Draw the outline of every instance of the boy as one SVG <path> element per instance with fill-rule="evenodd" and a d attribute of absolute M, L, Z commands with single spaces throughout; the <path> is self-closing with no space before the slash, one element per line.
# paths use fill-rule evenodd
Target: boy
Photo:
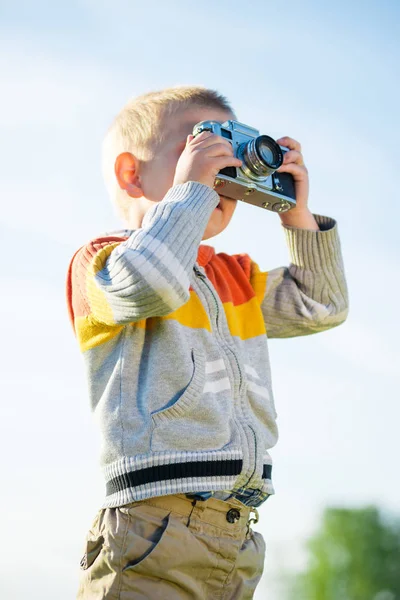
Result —
<path fill-rule="evenodd" d="M 213 190 L 216 175 L 225 166 L 241 166 L 228 140 L 206 131 L 193 138 L 192 128 L 199 121 L 237 119 L 226 99 L 214 91 L 198 87 L 178 87 L 144 95 L 130 102 L 119 114 L 105 138 L 103 158 L 106 183 L 129 229 L 96 239 L 76 253 L 69 268 L 68 299 L 71 319 L 86 363 L 92 408 L 102 429 L 102 462 L 106 483 L 106 498 L 87 536 L 78 598 L 90 599 L 251 599 L 263 572 L 265 545 L 261 534 L 252 530 L 250 516 L 272 493 L 270 448 L 276 443 L 277 433 L 266 338 L 312 334 L 340 324 L 347 316 L 347 295 L 336 224 L 330 217 L 314 217 L 307 207 L 308 178 L 299 143 L 287 136 L 277 141 L 290 149 L 280 170 L 292 173 L 296 187 L 296 207 L 281 216 L 292 259 L 290 267 L 263 273 L 247 254 L 216 254 L 211 246 L 199 244 L 227 228 L 237 203 Z"/>

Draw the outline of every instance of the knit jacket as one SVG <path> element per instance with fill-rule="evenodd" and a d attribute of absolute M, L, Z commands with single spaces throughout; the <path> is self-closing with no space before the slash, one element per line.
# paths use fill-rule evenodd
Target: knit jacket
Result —
<path fill-rule="evenodd" d="M 274 492 L 271 479 L 271 458 L 268 451 L 277 441 L 276 414 L 272 390 L 267 338 L 305 335 L 329 329 L 343 322 L 347 314 L 347 294 L 336 222 L 328 217 L 316 216 L 320 232 L 284 227 L 291 258 L 291 265 L 265 272 L 246 254 L 217 254 L 211 246 L 200 244 L 208 221 L 219 200 L 218 194 L 207 186 L 194 181 L 172 187 L 163 199 L 147 212 L 140 229 L 117 232 L 93 240 L 74 255 L 68 271 L 67 296 L 70 317 L 86 366 L 91 406 L 101 431 L 101 462 L 106 482 L 106 495 L 102 507 L 116 507 L 130 502 L 167 494 L 197 492 L 203 490 L 227 490 L 252 493 L 258 505 Z"/>

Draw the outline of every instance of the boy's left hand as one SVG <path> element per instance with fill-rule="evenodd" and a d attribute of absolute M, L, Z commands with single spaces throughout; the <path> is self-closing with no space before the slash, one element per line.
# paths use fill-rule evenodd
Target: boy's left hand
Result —
<path fill-rule="evenodd" d="M 290 137 L 285 136 L 276 140 L 278 144 L 289 148 L 289 151 L 284 154 L 284 162 L 277 172 L 286 172 L 292 174 L 295 184 L 296 206 L 287 212 L 279 215 L 283 224 L 302 228 L 320 229 L 308 207 L 309 185 L 309 180 L 308 171 L 305 165 L 301 151 L 301 143 Z"/>

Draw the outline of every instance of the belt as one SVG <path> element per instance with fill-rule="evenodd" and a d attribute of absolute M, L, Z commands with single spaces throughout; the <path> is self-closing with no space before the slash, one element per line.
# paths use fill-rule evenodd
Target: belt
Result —
<path fill-rule="evenodd" d="M 195 499 L 201 501 L 205 501 L 212 497 L 216 499 L 225 500 L 235 499 L 240 501 L 244 505 L 252 507 L 259 507 L 269 496 L 269 494 L 260 492 L 259 490 L 244 489 L 237 492 L 225 491 L 205 491 L 189 493 L 184 494 L 190 499 Z"/>

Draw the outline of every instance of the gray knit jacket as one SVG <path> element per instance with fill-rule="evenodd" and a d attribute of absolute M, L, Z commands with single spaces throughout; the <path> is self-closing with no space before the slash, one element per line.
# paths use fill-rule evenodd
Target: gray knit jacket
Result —
<path fill-rule="evenodd" d="M 68 274 L 67 293 L 70 318 L 86 364 L 91 405 L 102 435 L 101 463 L 106 481 L 106 494 L 103 507 L 113 507 L 155 496 L 211 490 L 229 490 L 254 496 L 254 506 L 261 504 L 273 491 L 269 450 L 277 441 L 276 413 L 272 391 L 267 338 L 307 335 L 337 326 L 345 320 L 348 309 L 347 292 L 337 228 L 333 219 L 316 215 L 320 232 L 284 227 L 291 258 L 291 265 L 265 272 L 246 254 L 217 254 L 211 246 L 200 245 L 208 221 L 219 200 L 218 193 L 197 181 L 173 186 L 162 201 L 148 211 L 140 229 L 118 232 L 95 239 L 77 251 L 71 262 Z"/>

